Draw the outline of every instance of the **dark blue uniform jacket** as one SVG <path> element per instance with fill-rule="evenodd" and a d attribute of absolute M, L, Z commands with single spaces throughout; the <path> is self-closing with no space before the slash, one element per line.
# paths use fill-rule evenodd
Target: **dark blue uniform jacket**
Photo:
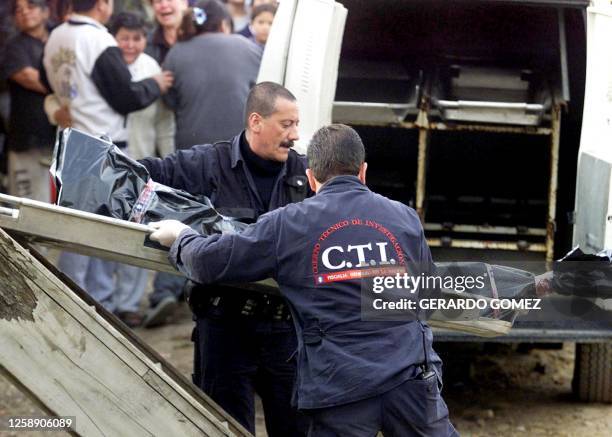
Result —
<path fill-rule="evenodd" d="M 387 391 L 418 374 L 417 365 L 424 362 L 424 343 L 427 349 L 429 361 L 440 376 L 440 360 L 431 347 L 432 335 L 428 326 L 420 322 L 361 321 L 361 281 L 349 278 L 357 273 L 384 266 L 398 266 L 406 262 L 431 263 L 431 257 L 418 217 L 413 209 L 372 192 L 354 176 L 338 176 L 327 182 L 316 195 L 300 203 L 294 203 L 266 214 L 240 234 L 204 237 L 191 230 L 184 230 L 170 249 L 170 259 L 176 267 L 198 283 L 257 281 L 269 277 L 276 279 L 291 308 L 298 338 L 297 405 L 303 409 L 328 407 L 364 399 Z"/>
<path fill-rule="evenodd" d="M 307 166 L 305 157 L 290 149 L 288 159 L 279 174 L 273 188 L 269 205 L 265 205 L 260 197 L 252 177 L 246 166 L 240 150 L 240 134 L 227 141 L 221 141 L 214 144 L 197 145 L 185 150 L 180 150 L 163 159 L 155 158 L 147 158 L 140 161 L 148 170 L 152 179 L 156 182 L 193 193 L 207 196 L 218 211 L 222 214 L 246 221 L 255 221 L 261 214 L 285 205 L 296 200 L 291 198 L 292 193 L 304 191 L 299 200 L 306 197 L 308 193 L 305 171 Z"/>

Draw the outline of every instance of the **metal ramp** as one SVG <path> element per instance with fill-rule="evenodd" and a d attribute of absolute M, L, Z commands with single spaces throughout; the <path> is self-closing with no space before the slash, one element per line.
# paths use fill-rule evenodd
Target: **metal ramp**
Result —
<path fill-rule="evenodd" d="M 146 238 L 153 230 L 147 226 L 27 199 L 19 198 L 0 194 L 0 202 L 10 207 L 0 207 L 0 227 L 19 237 L 27 245 L 40 244 L 46 246 L 125 263 L 149 269 L 168 272 L 180 275 L 167 260 L 168 251 Z M 470 313 L 459 319 L 450 319 L 440 311 L 435 311 L 428 321 L 430 326 L 446 330 L 455 330 L 485 337 L 493 337 L 507 334 L 512 326 L 512 322 L 487 318 L 480 318 L 475 314 Z M 272 278 L 254 283 L 232 284 L 241 288 L 271 295 L 280 295 L 278 285 Z M 66 277 L 50 265 L 57 274 Z M 79 291 L 83 296 L 90 300 L 86 293 Z"/>
<path fill-rule="evenodd" d="M 36 244 L 137 266 L 142 268 L 182 275 L 168 262 L 168 250 L 147 238 L 153 230 L 148 226 L 59 206 L 43 202 L 0 194 L 0 204 L 7 206 L 0 207 L 0 228 L 7 230 L 13 235 L 17 235 L 29 244 Z M 274 280 L 268 279 L 257 283 L 239 284 L 241 288 L 268 294 L 279 294 L 278 287 Z"/>
<path fill-rule="evenodd" d="M 138 266 L 143 268 L 179 274 L 170 264 L 167 259 L 167 251 L 153 242 L 148 241 L 147 237 L 152 231 L 148 226 L 37 201 L 0 194 L 0 203 L 9 206 L 0 208 L 0 227 L 26 239 L 28 243 L 34 243 L 91 256 L 103 258 Z"/>

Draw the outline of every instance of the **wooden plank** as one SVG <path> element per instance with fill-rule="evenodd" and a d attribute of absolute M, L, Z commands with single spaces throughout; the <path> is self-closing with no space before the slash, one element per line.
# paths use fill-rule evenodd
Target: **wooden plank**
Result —
<path fill-rule="evenodd" d="M 160 378 L 151 370 L 142 378 L 168 402 L 177 406 L 177 408 L 181 408 L 183 413 L 187 413 L 191 417 L 196 417 L 202 414 L 210 414 L 207 410 L 203 409 L 202 405 L 195 402 L 186 405 L 181 399 L 181 396 L 186 396 L 186 393 L 181 393 L 181 390 L 169 384 Z M 229 430 L 229 422 L 221 420 L 221 424 L 225 429 Z M 185 407 L 189 409 L 189 411 L 184 411 Z"/>
<path fill-rule="evenodd" d="M 83 303 L 101 317 L 112 326 L 120 334 L 119 339 L 127 342 L 138 350 L 151 361 L 155 363 L 157 368 L 171 379 L 195 400 L 195 402 L 206 407 L 207 411 L 211 412 L 218 420 L 224 423 L 227 421 L 232 432 L 239 435 L 249 433 L 240 424 L 230 417 L 215 403 L 189 381 L 177 370 L 160 355 L 145 343 L 130 329 L 123 324 L 112 314 L 92 299 L 87 293 L 82 290 L 68 277 L 58 270 L 39 254 L 34 249 L 30 248 L 32 254 L 48 271 L 50 277 L 50 281 L 60 281 L 69 287 L 76 295 L 80 297 Z"/>
<path fill-rule="evenodd" d="M 237 435 L 249 435 L 248 431 L 232 418 L 209 397 L 198 388 L 171 364 L 141 339 L 115 316 L 94 300 L 91 296 L 81 289 L 66 275 L 60 271 L 44 257 L 37 252 L 35 248 L 27 246 L 27 243 L 22 240 L 17 241 L 27 247 L 31 255 L 44 267 L 43 272 L 54 282 L 59 281 L 79 297 L 84 308 L 88 307 L 115 329 L 131 346 L 135 348 L 149 360 L 155 363 L 156 367 L 171 379 L 185 392 L 189 394 L 201 408 L 205 408 L 217 418 L 220 422 L 228 424 L 230 431 Z"/>
<path fill-rule="evenodd" d="M 59 415 L 76 416 L 76 433 L 83 435 L 212 435 L 249 435 L 243 428 L 228 425 L 234 421 L 226 419 L 224 424 L 219 418 L 219 410 L 212 412 L 192 396 L 163 371 L 163 367 L 154 361 L 110 324 L 93 308 L 74 295 L 70 289 L 3 231 L 0 230 L 0 348 L 0 365 L 51 411 Z"/>

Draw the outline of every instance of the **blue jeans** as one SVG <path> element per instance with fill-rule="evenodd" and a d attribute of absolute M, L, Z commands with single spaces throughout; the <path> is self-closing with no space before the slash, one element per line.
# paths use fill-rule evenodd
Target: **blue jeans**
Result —
<path fill-rule="evenodd" d="M 258 393 L 263 402 L 267 432 L 270 437 L 289 437 L 305 435 L 306 423 L 298 417 L 298 412 L 290 405 L 295 375 L 295 364 L 290 359 L 297 346 L 293 325 L 290 321 L 273 321 L 255 320 L 247 316 L 226 317 L 222 314 L 215 313 L 216 309 L 212 309 L 203 317 L 197 317 L 192 339 L 195 344 L 193 382 L 198 386 L 250 432 L 255 434 L 255 415 L 254 392 Z"/>
<path fill-rule="evenodd" d="M 58 265 L 59 270 L 70 277 L 79 287 L 87 292 L 94 300 L 102 305 L 108 310 L 112 312 L 114 310 L 112 298 L 114 289 L 113 273 L 116 263 L 96 258 L 69 252 L 62 252 L 59 258 Z"/>
<path fill-rule="evenodd" d="M 140 302 L 145 291 L 147 275 L 147 271 L 137 267 L 119 263 L 67 252 L 63 252 L 60 256 L 58 267 L 61 271 L 71 277 L 76 284 L 90 295 L 95 300 L 111 312 L 138 311 Z"/>
<path fill-rule="evenodd" d="M 114 302 L 115 311 L 120 312 L 138 312 L 140 306 L 140 302 L 144 294 L 147 281 L 148 271 L 144 269 L 134 266 L 120 263 L 116 263 L 116 267 L 115 271 L 116 277 L 116 284 L 113 302 Z"/>

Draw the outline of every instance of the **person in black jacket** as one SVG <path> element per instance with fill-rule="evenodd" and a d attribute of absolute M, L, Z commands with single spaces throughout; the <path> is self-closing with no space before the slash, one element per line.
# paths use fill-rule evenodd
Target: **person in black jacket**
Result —
<path fill-rule="evenodd" d="M 188 9 L 181 26 L 181 41 L 171 49 L 164 64 L 164 68 L 174 73 L 175 83 L 163 100 L 176 112 L 176 131 L 175 142 L 177 149 L 185 149 L 197 144 L 212 143 L 232 137 L 242 130 L 244 125 L 243 112 L 249 91 L 256 81 L 261 53 L 257 47 L 237 35 L 226 35 L 231 20 L 224 5 L 217 0 L 205 0 L 197 3 L 196 7 Z M 144 320 L 144 326 L 148 328 L 161 325 L 167 321 L 174 312 L 185 279 L 168 273 L 158 272 L 153 283 L 153 292 L 149 295 L 150 309 Z"/>
<path fill-rule="evenodd" d="M 42 55 L 44 46 L 49 34 L 48 30 L 49 8 L 44 0 L 11 0 L 12 14 L 19 33 L 8 42 L 3 65 L 4 75 L 8 80 L 11 104 L 7 146 L 8 150 L 9 192 L 13 195 L 43 201 L 49 201 L 50 195 L 48 169 L 40 161 L 49 161 L 56 131 L 48 122 L 43 109 L 44 99 L 48 91 L 40 79 L 42 67 Z"/>
<path fill-rule="evenodd" d="M 258 294 L 227 285 L 214 284 L 192 293 L 196 324 L 193 337 L 195 343 L 194 382 L 250 431 L 254 433 L 254 391 L 263 399 L 267 432 L 271 437 L 300 435 L 295 412 L 290 403 L 295 369 L 290 357 L 296 347 L 296 340 L 287 306 L 282 298 Z M 163 159 L 149 158 L 142 160 L 154 181 L 193 193 L 207 195 L 220 213 L 251 223 L 267 212 L 312 195 L 307 186 L 305 157 L 290 149 L 298 137 L 299 114 L 295 98 L 285 87 L 269 82 L 264 82 L 252 87 L 246 102 L 246 129 L 231 140 L 196 146 L 176 152 Z"/>

